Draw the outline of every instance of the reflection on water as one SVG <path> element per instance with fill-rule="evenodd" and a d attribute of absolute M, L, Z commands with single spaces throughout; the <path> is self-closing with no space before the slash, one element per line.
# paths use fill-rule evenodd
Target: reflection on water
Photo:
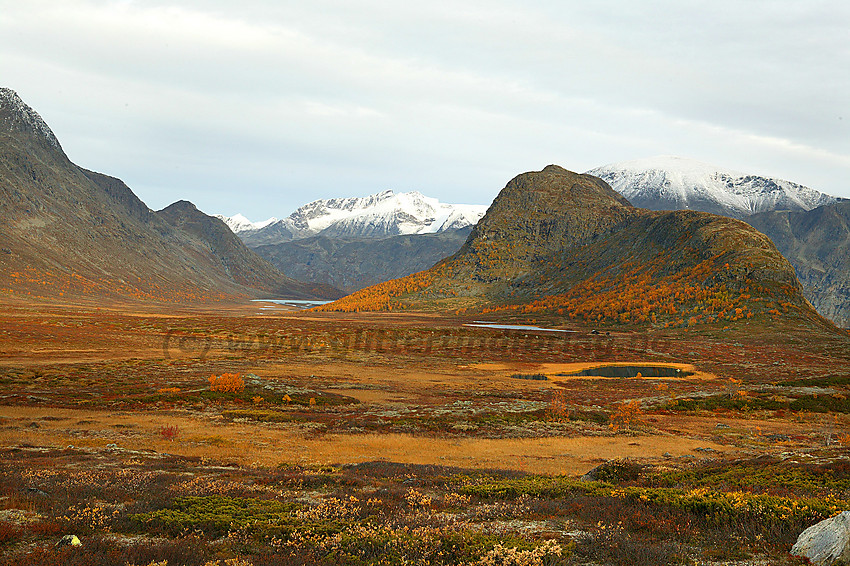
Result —
<path fill-rule="evenodd" d="M 472 323 L 464 324 L 464 326 L 470 327 L 489 328 L 493 329 L 510 330 L 540 331 L 553 332 L 576 332 L 578 331 L 560 329 L 544 328 L 536 326 L 526 325 L 519 325 L 501 324 L 484 321 L 475 321 Z"/>
<path fill-rule="evenodd" d="M 332 302 L 328 300 L 309 300 L 287 299 L 255 299 L 251 302 L 256 302 L 273 303 L 281 305 L 290 306 L 295 308 L 306 309 Z M 269 306 L 262 306 L 261 309 L 272 309 L 275 307 Z"/>
<path fill-rule="evenodd" d="M 570 373 L 561 373 L 556 375 L 564 377 L 589 376 L 617 378 L 633 378 L 639 375 L 642 377 L 672 377 L 683 378 L 694 374 L 693 372 L 685 371 L 674 367 L 658 366 L 636 366 L 610 365 L 591 368 L 576 372 Z"/>

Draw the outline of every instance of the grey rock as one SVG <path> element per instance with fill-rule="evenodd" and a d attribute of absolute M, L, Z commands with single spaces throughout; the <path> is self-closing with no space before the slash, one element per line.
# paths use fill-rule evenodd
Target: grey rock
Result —
<path fill-rule="evenodd" d="M 82 546 L 80 539 L 75 535 L 64 535 L 56 544 L 57 547 L 66 547 L 64 546 L 77 547 Z"/>
<path fill-rule="evenodd" d="M 808 558 L 815 566 L 827 566 L 850 565 L 850 511 L 844 511 L 838 515 L 820 522 L 802 532 L 791 550 L 792 555 Z"/>
<path fill-rule="evenodd" d="M 607 462 L 597 466 L 590 470 L 588 472 L 581 476 L 580 481 L 584 482 L 588 482 L 597 481 L 599 478 L 599 472 L 604 469 L 607 463 Z"/>

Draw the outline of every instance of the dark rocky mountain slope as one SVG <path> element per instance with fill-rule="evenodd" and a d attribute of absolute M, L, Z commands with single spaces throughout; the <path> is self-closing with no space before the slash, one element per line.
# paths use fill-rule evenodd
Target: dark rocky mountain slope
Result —
<path fill-rule="evenodd" d="M 285 277 L 241 245 L 234 236 L 229 244 L 209 233 L 191 231 L 192 222 L 178 221 L 179 214 L 155 214 L 119 179 L 86 170 L 71 162 L 47 124 L 12 91 L 0 88 L 0 226 L 0 297 L 83 298 L 110 297 L 146 300 L 189 301 L 264 294 L 298 297 L 328 296 L 328 289 L 304 284 Z M 191 214 L 197 220 L 201 212 Z"/>
<path fill-rule="evenodd" d="M 218 262 L 218 267 L 231 279 L 241 285 L 265 291 L 274 296 L 288 296 L 338 298 L 344 294 L 333 287 L 321 283 L 305 282 L 285 276 L 274 266 L 251 250 L 219 219 L 208 215 L 200 211 L 190 202 L 181 200 L 155 213 L 172 226 L 182 231 L 201 244 L 212 258 Z"/>
<path fill-rule="evenodd" d="M 819 312 L 842 327 L 850 327 L 850 201 L 845 200 L 808 211 L 774 211 L 754 215 L 747 218 L 747 222 L 771 238 L 779 250 L 791 262 L 802 285 L 805 295 Z"/>
<path fill-rule="evenodd" d="M 451 230 L 430 234 L 417 234 L 399 235 L 380 239 L 370 238 L 337 238 L 323 235 L 270 245 L 263 245 L 253 248 L 256 253 L 298 279 L 318 283 L 326 283 L 348 292 L 353 292 L 362 288 L 417 272 L 427 268 L 458 251 L 471 231 L 471 226 L 457 230 Z"/>

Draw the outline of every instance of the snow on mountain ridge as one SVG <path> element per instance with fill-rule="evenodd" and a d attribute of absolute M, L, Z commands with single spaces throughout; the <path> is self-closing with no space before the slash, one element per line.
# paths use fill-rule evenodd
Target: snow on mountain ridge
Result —
<path fill-rule="evenodd" d="M 286 218 L 267 223 L 257 228 L 251 227 L 256 225 L 239 214 L 224 221 L 247 242 L 258 244 L 304 238 L 321 233 L 337 237 L 384 237 L 394 235 L 434 233 L 449 229 L 456 229 L 475 224 L 483 216 L 487 209 L 485 205 L 442 204 L 438 199 L 426 196 L 416 191 L 396 193 L 390 189 L 364 197 L 337 198 L 319 200 L 303 205 Z"/>
<path fill-rule="evenodd" d="M 593 169 L 586 173 L 602 178 L 636 206 L 659 210 L 670 209 L 696 209 L 736 217 L 742 217 L 759 212 L 779 209 L 808 210 L 837 201 L 834 197 L 793 182 L 732 171 L 689 159 L 671 156 L 661 156 L 611 164 Z"/>
<path fill-rule="evenodd" d="M 55 134 L 39 114 L 24 102 L 14 90 L 7 88 L 0 88 L 0 112 L 7 114 L 3 120 L 7 127 L 20 131 L 30 131 L 40 136 L 55 148 L 61 150 L 61 146 Z"/>
<path fill-rule="evenodd" d="M 215 217 L 220 219 L 226 223 L 233 233 L 238 233 L 243 231 L 260 229 L 270 224 L 278 221 L 278 218 L 272 217 L 262 222 L 253 222 L 241 214 L 237 214 L 231 217 L 220 214 L 212 215 Z"/>

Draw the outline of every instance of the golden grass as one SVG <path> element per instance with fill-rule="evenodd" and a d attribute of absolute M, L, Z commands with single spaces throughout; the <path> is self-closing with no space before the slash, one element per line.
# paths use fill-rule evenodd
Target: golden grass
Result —
<path fill-rule="evenodd" d="M 666 451 L 675 456 L 693 453 L 695 447 L 708 447 L 718 450 L 729 450 L 705 439 L 664 436 L 632 436 L 516 439 L 442 438 L 415 436 L 405 434 L 311 435 L 293 427 L 242 423 L 225 423 L 184 416 L 153 413 L 112 413 L 30 407 L 0 407 L 0 417 L 7 419 L 5 428 L 0 431 L 0 446 L 13 446 L 25 443 L 62 448 L 67 446 L 101 448 L 113 443 L 124 449 L 149 450 L 185 456 L 234 461 L 248 465 L 275 466 L 279 464 L 341 464 L 380 460 L 417 464 L 433 464 L 478 469 L 506 469 L 548 474 L 581 474 L 606 459 L 630 457 L 661 458 Z M 158 431 L 165 425 L 179 427 L 177 440 L 170 442 L 162 439 Z M 28 428 L 30 422 L 37 422 L 40 428 Z M 21 428 L 10 429 L 9 424 L 18 424 Z M 61 420 L 43 420 L 47 415 Z"/>
<path fill-rule="evenodd" d="M 767 414 L 664 414 L 650 411 L 644 436 L 597 436 L 609 429 L 591 420 L 565 424 L 556 434 L 588 434 L 575 437 L 547 437 L 544 429 L 538 438 L 484 438 L 493 433 L 518 436 L 510 423 L 460 436 L 451 430 L 415 435 L 380 432 L 356 434 L 323 433 L 321 427 L 348 410 L 356 416 L 376 407 L 410 406 L 422 420 L 446 407 L 462 425 L 471 413 L 450 408 L 456 401 L 467 401 L 479 410 L 519 401 L 545 403 L 553 398 L 553 387 L 581 411 L 606 413 L 623 401 L 638 399 L 656 401 L 697 392 L 720 393 L 728 387 L 722 378 L 685 363 L 660 363 L 696 373 L 686 378 L 606 379 L 555 376 L 600 365 L 604 362 L 549 363 L 572 358 L 544 353 L 510 358 L 522 361 L 486 363 L 474 354 L 449 356 L 442 352 L 431 356 L 353 351 L 333 358 L 312 353 L 252 358 L 226 350 L 211 350 L 204 359 L 187 359 L 196 354 L 175 352 L 179 364 L 161 363 L 163 330 L 173 324 L 146 320 L 174 315 L 174 326 L 204 328 L 217 335 L 259 328 L 271 332 L 297 332 L 291 321 L 322 321 L 336 327 L 351 319 L 375 328 L 432 324 L 434 329 L 459 327 L 460 322 L 421 313 L 386 313 L 361 316 L 319 313 L 282 313 L 269 318 L 252 316 L 257 304 L 218 306 L 213 312 L 176 310 L 174 314 L 119 311 L 122 317 L 100 319 L 101 314 L 14 309 L 0 317 L 0 327 L 28 333 L 29 341 L 24 344 L 11 332 L 0 341 L 0 366 L 30 369 L 45 364 L 61 380 L 61 362 L 99 361 L 105 364 L 69 381 L 56 381 L 57 387 L 101 388 L 112 379 L 107 361 L 125 360 L 126 386 L 165 374 L 154 386 L 207 387 L 204 382 L 211 372 L 235 371 L 258 374 L 265 382 L 350 396 L 364 404 L 304 410 L 313 423 L 229 422 L 218 414 L 229 406 L 206 402 L 190 405 L 151 404 L 136 412 L 13 406 L 0 406 L 0 446 L 27 444 L 63 448 L 69 445 L 101 449 L 107 445 L 266 466 L 288 463 L 352 463 L 377 460 L 483 469 L 496 468 L 551 474 L 579 474 L 607 459 L 629 457 L 654 460 L 665 454 L 707 456 L 692 449 L 706 446 L 733 457 L 739 449 L 778 454 L 786 445 L 763 437 L 773 433 L 792 435 L 797 448 L 823 446 L 825 430 L 837 439 L 849 424 L 844 416 L 785 415 L 770 421 Z M 736 356 L 721 364 L 707 365 L 730 374 L 751 361 Z M 671 359 L 700 359 L 687 353 L 692 346 L 671 341 Z M 25 395 L 48 386 L 34 377 L 32 382 L 17 385 Z M 549 375 L 549 381 L 511 379 L 514 373 Z M 172 443 L 160 434 L 162 427 L 176 426 L 180 432 Z M 771 350 L 763 362 L 789 358 L 789 350 Z M 116 324 L 115 336 L 104 337 L 103 324 Z M 808 366 L 820 359 L 812 356 L 794 362 Z M 612 364 L 658 364 L 651 362 L 618 360 Z M 67 318 L 63 325 L 53 324 L 59 316 Z M 716 429 L 719 420 L 732 428 Z M 200 316 L 214 317 L 200 324 Z M 139 359 L 147 364 L 137 371 Z M 79 323 L 70 331 L 67 322 Z"/>

